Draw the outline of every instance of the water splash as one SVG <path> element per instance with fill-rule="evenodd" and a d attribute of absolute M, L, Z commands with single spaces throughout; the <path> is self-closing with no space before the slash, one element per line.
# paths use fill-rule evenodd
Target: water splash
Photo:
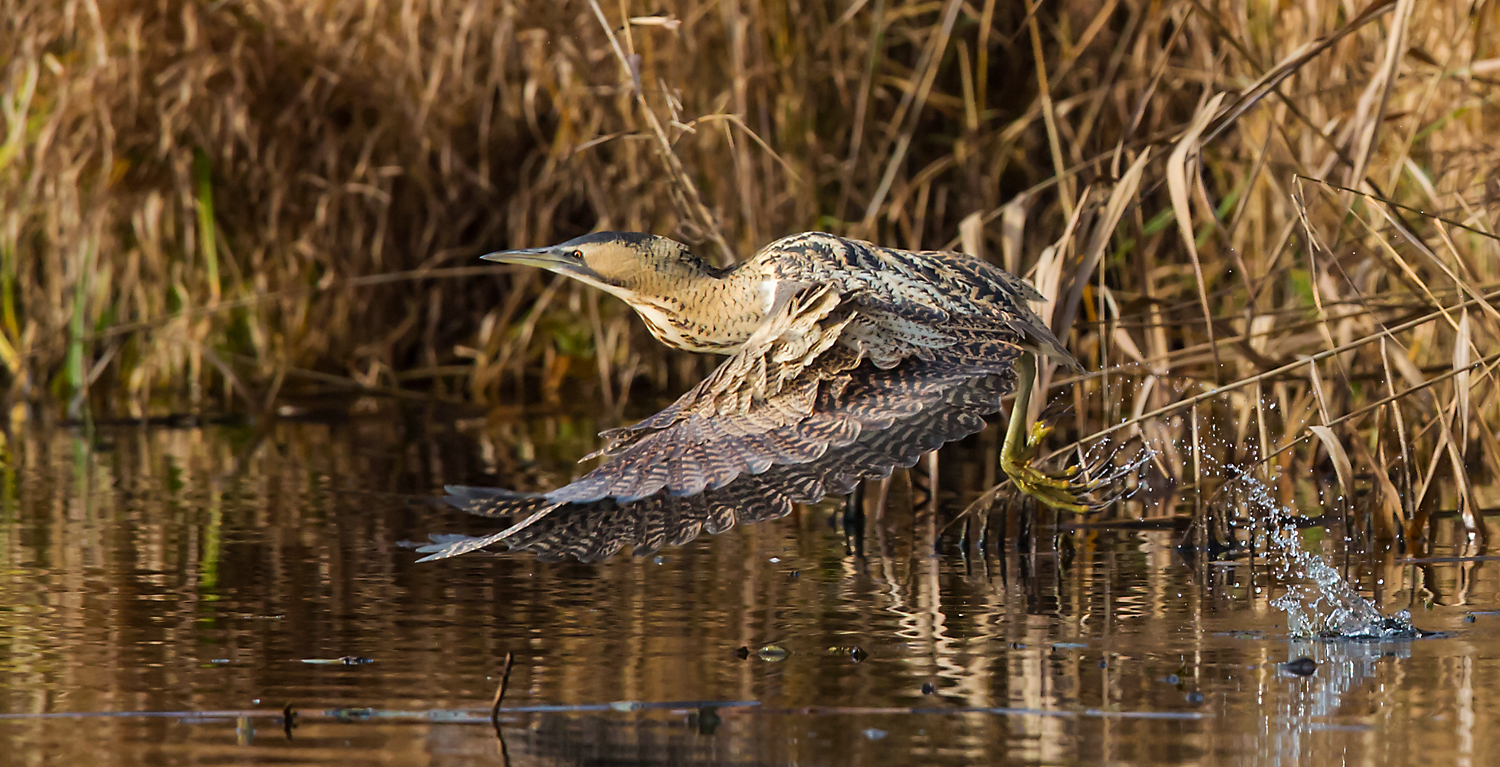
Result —
<path fill-rule="evenodd" d="M 1278 581 L 1288 584 L 1286 592 L 1270 603 L 1286 614 L 1289 634 L 1301 638 L 1406 639 L 1419 637 L 1421 632 L 1412 625 L 1409 612 L 1404 610 L 1389 616 L 1384 615 L 1355 589 L 1322 557 L 1303 548 L 1300 531 L 1291 510 L 1276 501 L 1266 484 L 1250 476 L 1242 474 L 1228 482 L 1215 511 L 1233 514 L 1235 504 L 1250 514 L 1256 548 L 1263 553 Z"/>

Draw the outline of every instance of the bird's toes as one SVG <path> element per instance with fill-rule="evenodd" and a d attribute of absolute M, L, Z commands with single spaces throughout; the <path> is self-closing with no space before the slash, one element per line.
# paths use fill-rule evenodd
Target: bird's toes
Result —
<path fill-rule="evenodd" d="M 1069 491 L 1091 510 L 1099 510 L 1127 497 L 1133 492 L 1128 479 L 1137 473 L 1149 459 L 1149 454 L 1144 452 L 1122 463 L 1114 462 L 1121 449 L 1117 448 L 1086 463 L 1081 461 L 1068 467 L 1074 471 L 1070 474 Z"/>
<path fill-rule="evenodd" d="M 1052 433 L 1055 427 L 1050 423 L 1038 420 L 1031 425 L 1027 439 L 1027 450 L 1034 453 L 1042 444 L 1046 437 Z"/>
<path fill-rule="evenodd" d="M 1086 513 L 1101 510 L 1129 496 L 1132 491 L 1127 480 L 1138 471 L 1150 457 L 1145 452 L 1123 463 L 1115 463 L 1121 449 L 1117 448 L 1102 455 L 1078 459 L 1058 470 L 1045 470 L 1037 467 L 1030 455 L 1004 467 L 1019 491 L 1032 497 L 1042 504 L 1053 509 L 1075 513 Z"/>

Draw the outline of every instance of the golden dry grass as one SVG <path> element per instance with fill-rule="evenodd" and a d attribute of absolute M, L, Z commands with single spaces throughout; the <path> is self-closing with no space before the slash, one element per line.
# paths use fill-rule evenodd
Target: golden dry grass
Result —
<path fill-rule="evenodd" d="M 1029 276 L 1051 297 L 1050 315 L 1094 373 L 1073 388 L 1076 438 L 1125 421 L 1161 450 L 1159 470 L 1190 487 L 1219 466 L 1272 454 L 1291 477 L 1322 466 L 1348 486 L 1381 536 L 1415 531 L 1429 508 L 1460 508 L 1469 520 L 1497 501 L 1500 321 L 1500 177 L 1494 126 L 1500 122 L 1500 10 L 1494 2 L 1275 3 L 1117 0 L 1040 4 L 978 0 L 803 2 L 454 2 L 1 0 L 0 355 L 9 403 L 138 416 L 188 409 L 266 409 L 281 396 L 333 382 L 495 403 L 583 391 L 617 408 L 631 391 L 678 388 L 703 365 L 659 351 L 614 301 L 541 275 L 475 267 L 471 257 L 491 249 L 553 242 L 594 228 L 647 229 L 695 242 L 707 258 L 724 261 L 788 232 L 817 228 L 907 247 L 961 246 Z"/>

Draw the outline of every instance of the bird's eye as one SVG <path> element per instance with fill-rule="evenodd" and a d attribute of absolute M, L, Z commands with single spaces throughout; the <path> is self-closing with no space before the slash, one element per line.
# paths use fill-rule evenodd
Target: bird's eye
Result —
<path fill-rule="evenodd" d="M 570 254 L 571 257 L 578 260 L 583 260 L 583 254 L 581 250 L 573 250 Z"/>

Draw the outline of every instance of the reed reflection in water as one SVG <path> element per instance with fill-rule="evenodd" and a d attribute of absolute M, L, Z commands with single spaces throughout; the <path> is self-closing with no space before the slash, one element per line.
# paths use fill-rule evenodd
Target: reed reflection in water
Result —
<path fill-rule="evenodd" d="M 592 448 L 593 423 L 554 417 L 471 428 L 419 413 L 389 412 L 369 418 L 184 429 L 101 427 L 90 437 L 67 431 L 18 435 L 0 483 L 0 735 L 2 764 L 187 764 L 192 763 L 415 764 L 730 763 L 873 764 L 1096 761 L 1236 764 L 1472 762 L 1499 751 L 1500 708 L 1479 691 L 1500 688 L 1500 607 L 1495 561 L 1441 559 L 1457 552 L 1457 527 L 1444 521 L 1432 558 L 1412 564 L 1395 552 L 1336 552 L 1337 533 L 1304 531 L 1385 612 L 1409 607 L 1421 628 L 1446 632 L 1438 638 L 1380 644 L 1292 642 L 1270 601 L 1282 589 L 1246 560 L 1185 563 L 1170 532 L 1036 529 L 1021 541 L 1014 516 L 991 519 L 982 553 L 943 525 L 984 480 L 984 440 L 945 454 L 938 513 L 913 510 L 902 482 L 864 534 L 864 557 L 851 556 L 826 507 L 700 540 L 652 559 L 615 558 L 601 565 L 547 564 L 505 556 L 476 556 L 417 566 L 411 545 L 433 532 L 482 532 L 482 526 L 428 500 L 445 483 L 549 486 L 569 476 L 572 460 Z M 695 708 L 503 713 L 504 753 L 486 718 L 506 651 L 517 654 L 506 709 L 635 701 L 753 701 L 759 705 L 700 712 Z M 288 738 L 275 720 L 286 703 L 308 713 Z M 179 712 L 164 717 L 36 718 L 41 714 Z M 1292 675 L 1283 664 L 1306 655 L 1317 663 L 1310 677 Z M 769 663 L 754 652 L 770 645 L 790 653 Z M 252 720 L 192 712 L 263 711 Z M 309 714 L 343 707 L 345 722 Z M 371 663 L 307 664 L 345 657 Z"/>

